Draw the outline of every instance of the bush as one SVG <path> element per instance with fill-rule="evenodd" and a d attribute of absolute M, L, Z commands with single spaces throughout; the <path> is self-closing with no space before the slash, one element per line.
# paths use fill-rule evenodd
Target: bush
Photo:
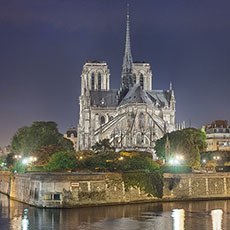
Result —
<path fill-rule="evenodd" d="M 163 177 L 162 173 L 160 169 L 156 169 L 152 172 L 147 172 L 149 173 L 143 172 L 126 172 L 122 174 L 123 180 L 124 181 L 126 190 L 127 190 L 131 187 L 139 187 L 139 188 L 150 196 L 155 196 L 161 198 L 163 195 Z"/>
<path fill-rule="evenodd" d="M 50 159 L 48 163 L 46 164 L 45 168 L 49 171 L 54 171 L 71 170 L 76 169 L 78 165 L 78 163 L 75 156 L 71 153 L 67 152 L 58 152 L 54 154 L 53 154 Z"/>

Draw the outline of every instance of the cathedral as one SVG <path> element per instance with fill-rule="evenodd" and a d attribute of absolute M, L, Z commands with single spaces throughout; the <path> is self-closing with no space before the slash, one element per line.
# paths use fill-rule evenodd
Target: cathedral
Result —
<path fill-rule="evenodd" d="M 129 13 L 127 13 L 126 37 L 125 46 L 125 51 L 123 61 L 121 77 L 121 84 L 119 89 L 110 89 L 110 71 L 106 62 L 85 62 L 81 76 L 81 94 L 79 98 L 80 112 L 78 128 L 77 150 L 89 150 L 97 142 L 103 139 L 109 139 L 112 146 L 119 150 L 127 150 L 146 151 L 154 153 L 154 148 L 156 140 L 160 138 L 166 133 L 175 130 L 175 100 L 174 91 L 171 84 L 168 90 L 152 90 L 152 71 L 149 63 L 133 62 L 131 51 Z"/>

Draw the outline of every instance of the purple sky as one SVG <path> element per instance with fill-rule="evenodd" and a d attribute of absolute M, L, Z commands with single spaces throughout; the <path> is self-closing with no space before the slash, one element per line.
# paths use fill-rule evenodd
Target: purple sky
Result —
<path fill-rule="evenodd" d="M 80 76 L 82 67 L 86 60 L 107 61 L 111 71 L 111 88 L 117 88 L 120 84 L 121 67 L 124 50 L 126 17 L 126 0 L 121 0 L 27 0 L 0 0 L 0 146 L 8 144 L 12 136 L 19 127 L 30 124 L 34 121 L 56 121 L 61 132 L 65 132 L 66 128 L 77 125 L 79 110 L 78 97 L 80 93 Z M 229 102 L 230 72 L 230 0 L 189 0 L 130 0 L 131 40 L 132 52 L 134 61 L 145 61 L 150 63 L 153 71 L 153 89 L 169 89 L 169 81 L 173 82 L 177 102 L 176 106 L 177 110 L 176 117 L 177 123 L 185 120 L 188 125 L 191 120 L 192 126 L 200 127 L 204 124 L 216 119 L 224 119 L 229 120 L 230 108 Z"/>

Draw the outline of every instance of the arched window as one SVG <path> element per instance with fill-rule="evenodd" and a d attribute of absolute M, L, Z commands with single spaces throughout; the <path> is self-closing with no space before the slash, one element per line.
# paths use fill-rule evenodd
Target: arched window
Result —
<path fill-rule="evenodd" d="M 139 118 L 139 128 L 142 129 L 145 127 L 145 117 L 143 113 L 140 113 Z"/>
<path fill-rule="evenodd" d="M 136 84 L 136 74 L 133 74 L 133 83 Z"/>
<path fill-rule="evenodd" d="M 98 90 L 101 90 L 101 73 L 98 73 Z"/>
<path fill-rule="evenodd" d="M 106 117 L 102 116 L 100 118 L 100 123 L 102 126 L 105 122 L 105 118 Z"/>
<path fill-rule="evenodd" d="M 144 78 L 142 73 L 140 76 L 140 85 L 143 89 L 144 87 Z"/>
<path fill-rule="evenodd" d="M 94 90 L 95 88 L 95 77 L 94 73 L 92 73 L 91 78 L 91 89 Z"/>
<path fill-rule="evenodd" d="M 146 145 L 150 145 L 149 140 L 146 136 L 145 138 L 145 143 Z"/>
<path fill-rule="evenodd" d="M 138 134 L 136 138 L 136 143 L 137 145 L 141 145 L 142 143 L 142 138 L 140 134 Z"/>

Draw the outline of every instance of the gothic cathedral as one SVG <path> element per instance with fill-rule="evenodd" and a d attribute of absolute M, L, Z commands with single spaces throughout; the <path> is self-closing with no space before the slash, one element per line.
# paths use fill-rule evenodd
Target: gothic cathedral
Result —
<path fill-rule="evenodd" d="M 81 76 L 81 94 L 79 98 L 80 108 L 80 114 L 78 126 L 78 137 L 77 150 L 89 150 L 94 144 L 100 140 L 108 138 L 113 146 L 118 150 L 129 150 L 146 151 L 154 153 L 154 148 L 156 140 L 160 138 L 166 133 L 175 130 L 175 100 L 174 91 L 170 83 L 170 90 L 152 90 L 152 72 L 149 63 L 139 63 L 133 62 L 130 43 L 130 36 L 129 13 L 127 13 L 126 39 L 121 78 L 121 84 L 120 88 L 116 90 L 110 89 L 110 71 L 106 62 L 88 62 L 84 64 Z"/>

